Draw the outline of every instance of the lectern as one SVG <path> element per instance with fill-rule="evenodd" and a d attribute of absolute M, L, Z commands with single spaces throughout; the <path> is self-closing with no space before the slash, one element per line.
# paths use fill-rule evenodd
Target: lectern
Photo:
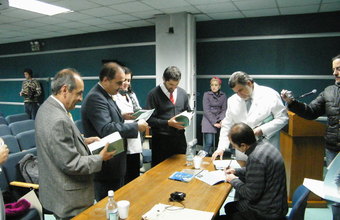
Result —
<path fill-rule="evenodd" d="M 296 114 L 292 112 L 288 112 L 289 119 L 288 128 L 281 131 L 280 136 L 280 150 L 284 160 L 285 164 L 287 178 L 288 202 L 291 203 L 294 191 L 299 185 L 303 184 L 304 178 L 308 178 L 320 180 L 323 180 L 324 154 L 324 138 L 326 125 L 312 120 L 307 120 L 300 117 Z M 319 197 L 311 193 L 308 200 L 308 207 L 325 207 L 327 203 Z"/>

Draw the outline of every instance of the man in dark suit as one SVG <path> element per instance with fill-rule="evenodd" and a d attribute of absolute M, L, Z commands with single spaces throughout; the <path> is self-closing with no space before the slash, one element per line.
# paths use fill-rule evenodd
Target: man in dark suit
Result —
<path fill-rule="evenodd" d="M 117 93 L 125 79 L 125 74 L 123 69 L 116 63 L 111 62 L 104 64 L 99 77 L 101 81 L 90 90 L 82 105 L 81 112 L 85 137 L 94 136 L 104 137 L 114 132 L 118 131 L 123 138 L 136 138 L 139 131 L 144 131 L 148 125 L 145 121 L 139 121 L 137 122 L 124 124 L 124 117 L 131 117 L 131 115 L 121 115 L 120 111 L 112 97 Z M 114 156 L 111 160 L 103 163 L 103 167 L 101 171 L 95 175 L 95 188 L 96 200 L 98 201 L 107 196 L 108 190 L 118 190 L 124 183 L 124 178 L 126 171 L 126 152 L 124 152 Z"/>
<path fill-rule="evenodd" d="M 69 219 L 91 206 L 94 202 L 93 178 L 92 174 L 99 171 L 102 166 L 102 162 L 113 157 L 114 152 L 107 152 L 108 145 L 97 155 L 91 155 L 86 145 L 100 139 L 97 137 L 88 138 L 84 139 L 69 115 L 69 111 L 75 108 L 76 103 L 81 101 L 84 88 L 84 84 L 78 72 L 73 69 L 64 69 L 57 73 L 52 82 L 52 94 L 39 108 L 35 122 L 37 151 L 39 163 L 38 162 L 39 174 L 39 194 L 40 200 L 44 208 L 54 213 L 55 219 Z"/>
<path fill-rule="evenodd" d="M 182 122 L 177 122 L 174 116 L 182 112 L 190 109 L 188 98 L 186 91 L 178 86 L 181 78 L 181 72 L 176 66 L 171 66 L 166 68 L 163 74 L 163 83 L 151 90 L 147 97 L 147 109 L 156 109 L 148 121 L 152 129 L 152 167 L 175 154 L 185 154 L 187 146 L 184 130 L 185 128 L 182 124 Z"/>

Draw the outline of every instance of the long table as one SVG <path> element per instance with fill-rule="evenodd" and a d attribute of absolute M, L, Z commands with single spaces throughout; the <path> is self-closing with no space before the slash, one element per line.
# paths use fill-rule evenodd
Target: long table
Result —
<path fill-rule="evenodd" d="M 116 201 L 123 200 L 127 200 L 131 203 L 127 220 L 137 220 L 142 219 L 142 215 L 151 209 L 155 205 L 159 203 L 181 206 L 182 205 L 175 202 L 169 202 L 169 198 L 171 193 L 176 191 L 185 192 L 186 194 L 185 200 L 182 202 L 186 208 L 210 212 L 213 212 L 215 216 L 219 211 L 231 189 L 231 185 L 228 183 L 221 183 L 211 186 L 195 178 L 188 183 L 168 179 L 169 176 L 176 171 L 180 171 L 184 169 L 192 169 L 192 166 L 186 166 L 185 155 L 174 155 L 151 169 L 115 192 L 114 197 Z M 104 199 L 92 206 L 73 218 L 75 220 L 105 219 L 105 206 L 107 202 L 107 198 Z M 214 166 L 210 158 L 204 158 L 202 166 L 202 169 L 210 170 L 214 170 Z"/>

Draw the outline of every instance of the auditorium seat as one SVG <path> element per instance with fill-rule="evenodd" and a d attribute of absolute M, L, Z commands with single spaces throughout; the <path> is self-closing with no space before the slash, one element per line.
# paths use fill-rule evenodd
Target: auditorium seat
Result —
<path fill-rule="evenodd" d="M 26 150 L 37 147 L 36 146 L 35 139 L 35 130 L 33 129 L 34 130 L 30 130 L 22 132 L 16 135 L 16 138 L 18 142 L 21 149 L 22 150 Z"/>
<path fill-rule="evenodd" d="M 11 135 L 6 135 L 1 137 L 4 141 L 4 143 L 8 146 L 9 152 L 9 153 L 13 153 L 20 152 L 21 150 L 21 148 L 20 148 L 17 140 L 15 136 Z"/>
<path fill-rule="evenodd" d="M 0 116 L 0 124 L 4 124 L 7 125 L 8 124 L 6 119 L 4 117 Z"/>
<path fill-rule="evenodd" d="M 11 135 L 12 134 L 10 128 L 9 129 L 8 125 L 2 124 L 0 124 L 0 136 L 9 135 Z"/>
<path fill-rule="evenodd" d="M 14 114 L 6 116 L 5 120 L 6 119 L 8 123 L 9 124 L 10 124 L 14 122 L 20 121 L 27 120 L 29 119 L 29 115 L 25 113 L 21 113 L 17 114 Z"/>
<path fill-rule="evenodd" d="M 22 120 L 24 121 L 20 121 L 14 122 L 8 125 L 12 133 L 12 135 L 16 136 L 18 134 L 24 131 L 26 131 L 30 130 L 35 129 L 35 121 L 33 120 Z"/>

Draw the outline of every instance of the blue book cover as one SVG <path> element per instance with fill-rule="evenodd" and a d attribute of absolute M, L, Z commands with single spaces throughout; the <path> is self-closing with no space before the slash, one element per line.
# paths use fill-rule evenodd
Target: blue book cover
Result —
<path fill-rule="evenodd" d="M 172 174 L 169 178 L 169 179 L 185 182 L 190 182 L 191 180 L 192 178 L 193 180 L 194 175 L 192 174 L 181 172 L 176 172 Z"/>

